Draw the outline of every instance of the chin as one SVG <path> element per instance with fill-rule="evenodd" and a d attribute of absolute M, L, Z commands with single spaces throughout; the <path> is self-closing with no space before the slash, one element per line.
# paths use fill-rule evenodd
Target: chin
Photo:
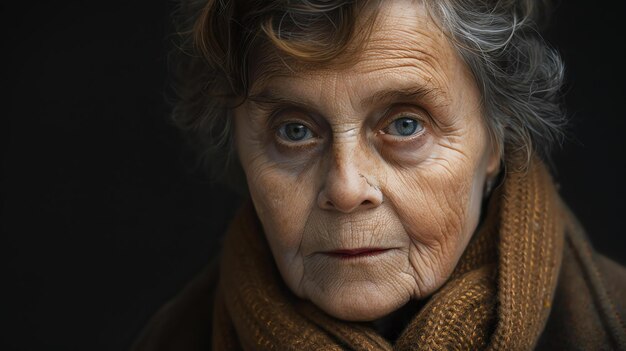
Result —
<path fill-rule="evenodd" d="M 334 317 L 342 320 L 359 322 L 372 321 L 383 317 L 391 313 L 405 305 L 412 297 L 408 294 L 401 294 L 399 290 L 393 289 L 380 289 L 372 286 L 371 281 L 364 284 L 352 284 L 348 287 L 343 286 L 335 291 L 311 297 L 310 300 L 328 314 Z"/>

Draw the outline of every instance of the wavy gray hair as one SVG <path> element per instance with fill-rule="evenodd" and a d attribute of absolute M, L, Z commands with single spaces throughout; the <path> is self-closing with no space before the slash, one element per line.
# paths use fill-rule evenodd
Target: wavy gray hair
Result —
<path fill-rule="evenodd" d="M 367 2 L 376 1 L 382 6 L 382 0 L 183 0 L 174 17 L 179 34 L 172 62 L 176 97 L 173 118 L 201 152 L 201 158 L 210 163 L 213 171 L 227 170 L 227 182 L 240 184 L 240 169 L 232 151 L 232 124 L 227 112 L 246 98 L 249 86 L 250 55 L 269 45 L 298 60 L 321 63 L 338 57 L 354 34 L 355 21 Z M 562 140 L 565 115 L 562 109 L 560 91 L 563 81 L 564 66 L 557 52 L 549 47 L 538 32 L 538 23 L 549 10 L 542 0 L 423 0 L 431 14 L 470 69 L 481 91 L 483 112 L 493 141 L 504 161 L 513 152 L 524 154 L 528 161 L 534 152 L 545 160 L 549 159 L 551 147 Z"/>
<path fill-rule="evenodd" d="M 548 46 L 537 31 L 537 20 L 548 11 L 546 4 L 531 0 L 517 1 L 513 0 L 492 2 L 488 1 L 456 0 L 436 0 L 428 3 L 444 29 L 450 36 L 454 45 L 472 72 L 481 91 L 484 113 L 492 136 L 502 156 L 506 158 L 505 147 L 508 153 L 522 151 L 528 160 L 535 151 L 545 160 L 549 159 L 551 147 L 562 140 L 563 134 L 562 130 L 566 122 L 560 95 L 564 74 L 564 66 L 558 53 Z"/>

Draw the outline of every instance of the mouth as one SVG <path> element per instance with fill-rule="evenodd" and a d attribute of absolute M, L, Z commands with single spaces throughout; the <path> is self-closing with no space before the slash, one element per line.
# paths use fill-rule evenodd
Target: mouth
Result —
<path fill-rule="evenodd" d="M 373 256 L 378 255 L 390 250 L 385 248 L 360 248 L 356 249 L 342 249 L 324 252 L 327 255 L 335 258 L 344 259 L 350 259 L 364 257 Z"/>

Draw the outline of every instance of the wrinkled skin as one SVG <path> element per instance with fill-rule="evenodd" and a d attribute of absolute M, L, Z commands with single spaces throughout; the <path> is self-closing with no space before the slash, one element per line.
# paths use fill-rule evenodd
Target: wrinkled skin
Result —
<path fill-rule="evenodd" d="M 235 122 L 235 146 L 247 179 L 249 190 L 278 268 L 286 284 L 297 296 L 309 300 L 332 316 L 350 321 L 370 321 L 389 315 L 411 300 L 426 298 L 446 282 L 478 225 L 485 184 L 499 170 L 499 156 L 493 149 L 480 107 L 480 93 L 468 69 L 421 5 L 410 1 L 386 2 L 377 18 L 376 26 L 354 65 L 340 68 L 301 68 L 253 84 L 250 99 L 233 111 Z M 375 255 L 344 258 L 328 253 L 335 249 L 383 248 L 388 250 Z M 406 127 L 400 135 L 395 119 L 409 118 L 416 127 L 414 133 Z M 295 126 L 290 135 L 284 132 Z"/>

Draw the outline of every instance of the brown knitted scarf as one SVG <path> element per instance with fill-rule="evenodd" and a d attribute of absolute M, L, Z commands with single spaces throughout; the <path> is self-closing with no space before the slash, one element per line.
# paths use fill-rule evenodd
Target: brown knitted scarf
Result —
<path fill-rule="evenodd" d="M 239 213 L 225 238 L 222 254 L 219 285 L 215 302 L 213 330 L 213 349 L 278 350 L 473 350 L 482 349 L 505 350 L 528 350 L 533 348 L 546 322 L 557 281 L 563 242 L 563 216 L 551 177 L 541 162 L 533 159 L 527 172 L 508 172 L 502 185 L 492 195 L 486 216 L 447 283 L 435 293 L 409 323 L 394 345 L 378 334 L 371 323 L 345 322 L 329 316 L 310 303 L 294 296 L 282 282 L 252 205 L 248 204 Z M 507 167 L 514 170 L 515 162 Z"/>

